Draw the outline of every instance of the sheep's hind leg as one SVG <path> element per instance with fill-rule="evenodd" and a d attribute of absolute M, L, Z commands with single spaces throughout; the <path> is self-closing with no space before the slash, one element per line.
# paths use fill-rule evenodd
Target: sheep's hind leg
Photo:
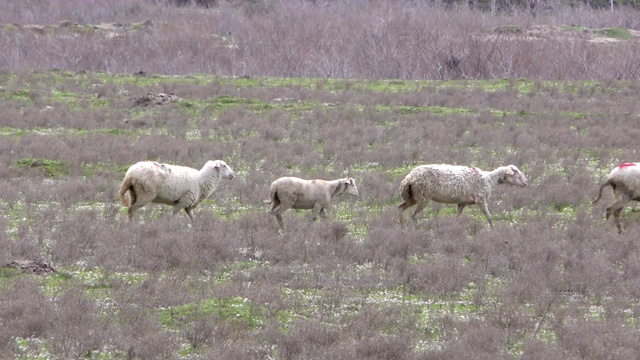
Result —
<path fill-rule="evenodd" d="M 616 201 L 609 206 L 606 210 L 606 219 L 608 220 L 612 213 L 614 217 L 614 223 L 615 223 L 619 233 L 622 233 L 622 227 L 620 221 L 620 215 L 625 206 L 631 201 L 623 196 L 616 195 Z"/>
<path fill-rule="evenodd" d="M 286 230 L 285 229 L 285 227 L 283 219 L 282 214 L 276 214 L 276 219 L 279 226 L 282 231 Z"/>
<path fill-rule="evenodd" d="M 418 218 L 418 216 L 422 210 L 426 207 L 427 203 L 425 202 L 423 203 L 418 203 L 416 208 L 412 216 L 412 218 L 413 222 L 417 222 Z"/>
<path fill-rule="evenodd" d="M 622 233 L 623 231 L 620 220 L 620 216 L 622 209 L 623 208 L 618 208 L 620 209 L 616 209 L 613 213 L 614 217 L 614 221 L 618 230 L 618 233 Z"/>
<path fill-rule="evenodd" d="M 279 226 L 282 231 L 286 230 L 285 229 L 284 221 L 283 220 L 282 213 L 292 207 L 293 206 L 281 203 L 280 204 L 277 208 L 272 209 L 271 212 L 275 216 Z"/>
<path fill-rule="evenodd" d="M 400 224 L 404 224 L 404 218 L 403 214 L 406 209 L 416 204 L 416 202 L 412 199 L 407 199 L 407 200 L 398 206 L 398 217 Z"/>
<path fill-rule="evenodd" d="M 606 219 L 608 220 L 611 214 L 613 214 L 615 224 L 619 233 L 622 233 L 622 228 L 620 220 L 620 215 L 625 205 L 621 205 L 617 202 L 616 202 L 606 209 Z"/>
<path fill-rule="evenodd" d="M 130 221 L 132 221 L 136 211 L 152 201 L 156 195 L 155 193 L 145 193 L 142 191 L 135 191 L 135 202 L 131 203 L 128 210 L 128 216 Z"/>
<path fill-rule="evenodd" d="M 270 198 L 272 204 L 271 208 L 269 211 L 270 213 L 275 214 L 277 210 L 278 212 L 281 205 L 281 202 L 279 198 L 277 191 L 273 196 L 271 200 Z"/>
<path fill-rule="evenodd" d="M 272 206 L 271 209 L 269 211 L 270 213 L 275 214 L 279 209 L 281 205 L 281 203 L 277 198 L 272 202 Z"/>

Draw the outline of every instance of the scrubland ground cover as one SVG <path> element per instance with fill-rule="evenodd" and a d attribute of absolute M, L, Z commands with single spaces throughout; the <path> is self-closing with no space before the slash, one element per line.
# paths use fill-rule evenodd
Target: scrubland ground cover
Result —
<path fill-rule="evenodd" d="M 226 76 L 203 69 L 180 77 L 152 67 L 119 68 L 116 73 L 63 65 L 58 70 L 10 65 L 5 51 L 0 80 L 0 258 L 2 265 L 15 260 L 45 261 L 58 271 L 41 277 L 4 267 L 0 271 L 0 353 L 8 358 L 37 359 L 95 358 L 100 359 L 214 358 L 219 359 L 566 359 L 634 358 L 640 349 L 638 314 L 640 310 L 640 216 L 630 208 L 622 214 L 624 234 L 603 219 L 603 209 L 611 199 L 610 189 L 597 207 L 590 204 L 607 173 L 620 162 L 638 161 L 638 102 L 640 85 L 630 71 L 618 80 L 607 76 L 603 62 L 584 69 L 593 77 L 477 77 L 463 71 L 447 82 L 426 75 L 422 80 L 380 73 L 356 79 L 331 73 L 328 79 L 292 67 L 287 77 L 257 66 L 245 77 Z M 432 204 L 415 226 L 399 227 L 396 218 L 399 182 L 413 167 L 425 163 L 465 164 L 488 170 L 501 165 L 516 164 L 531 182 L 527 188 L 497 187 L 490 205 L 496 226 L 489 228 L 481 211 L 472 205 L 457 219 L 455 206 Z M 127 166 L 144 159 L 200 168 L 209 159 L 224 159 L 238 174 L 235 180 L 222 182 L 212 197 L 195 210 L 193 225 L 184 214 L 170 218 L 170 206 L 148 206 L 130 223 L 116 195 Z M 288 231 L 282 235 L 264 203 L 271 180 L 286 175 L 330 179 L 351 175 L 358 183 L 360 198 L 338 198 L 325 221 L 310 222 L 306 212 L 286 213 Z M 150 7 L 139 1 L 130 14 L 117 1 L 111 13 L 99 6 L 87 23 L 123 17 L 136 24 L 153 9 L 161 19 L 185 11 L 196 17 L 209 9 Z M 633 48 L 638 42 L 604 44 L 579 41 L 594 56 Z M 39 51 L 55 48 L 56 35 L 46 35 Z M 246 4 L 235 12 L 247 17 L 253 16 Z M 492 23 L 499 20 L 477 13 L 478 19 Z M 179 74 L 192 72 L 184 59 Z M 99 44 L 93 33 L 79 38 Z M 267 10 L 255 19 L 273 19 Z"/>

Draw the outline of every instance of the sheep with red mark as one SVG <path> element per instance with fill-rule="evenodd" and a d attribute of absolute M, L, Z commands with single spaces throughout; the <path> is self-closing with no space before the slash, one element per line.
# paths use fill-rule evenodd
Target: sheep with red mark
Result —
<path fill-rule="evenodd" d="M 601 198 L 603 189 L 608 186 L 612 187 L 614 194 L 615 201 L 606 209 L 606 219 L 608 220 L 611 214 L 613 214 L 615 223 L 620 234 L 623 230 L 620 221 L 620 215 L 625 206 L 631 201 L 640 201 L 640 163 L 622 163 L 611 171 L 606 181 L 600 187 L 597 198 L 592 203 L 594 204 Z"/>
<path fill-rule="evenodd" d="M 424 208 L 429 200 L 441 203 L 458 205 L 458 216 L 460 216 L 465 206 L 473 204 L 479 205 L 492 227 L 492 217 L 488 208 L 488 202 L 493 189 L 496 185 L 505 184 L 510 184 L 523 187 L 527 186 L 528 182 L 524 174 L 514 165 L 503 166 L 491 171 L 484 171 L 474 167 L 450 165 L 446 164 L 431 164 L 416 167 L 402 180 L 400 187 L 400 195 L 404 202 L 398 206 L 400 223 L 403 223 L 403 211 L 412 206 L 417 205 L 412 217 L 413 221 L 417 221 L 417 216 Z"/>
<path fill-rule="evenodd" d="M 358 190 L 354 179 L 350 178 L 344 178 L 330 181 L 320 180 L 307 180 L 295 177 L 283 177 L 274 181 L 270 187 L 270 195 L 269 199 L 263 202 L 273 204 L 269 212 L 276 216 L 277 221 L 281 229 L 285 230 L 282 213 L 289 209 L 311 209 L 313 221 L 320 215 L 323 219 L 327 216 L 326 211 L 332 199 L 337 196 L 345 192 L 353 196 L 358 196 Z"/>
<path fill-rule="evenodd" d="M 222 179 L 233 179 L 235 175 L 234 170 L 221 160 L 209 161 L 199 170 L 187 167 L 147 161 L 138 162 L 129 168 L 120 187 L 119 196 L 123 205 L 129 207 L 128 212 L 129 219 L 133 219 L 135 211 L 151 202 L 169 205 L 173 206 L 173 216 L 183 208 L 193 223 L 192 210 L 196 207 L 214 191 Z"/>

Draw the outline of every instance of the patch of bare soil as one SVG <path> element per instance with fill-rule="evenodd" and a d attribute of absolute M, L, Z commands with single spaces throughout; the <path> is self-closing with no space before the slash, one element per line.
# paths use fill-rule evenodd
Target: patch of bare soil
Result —
<path fill-rule="evenodd" d="M 42 275 L 54 272 L 57 272 L 52 266 L 43 262 L 27 260 L 19 260 L 10 262 L 4 265 L 4 267 L 17 269 L 27 273 L 38 275 Z"/>
<path fill-rule="evenodd" d="M 19 31 L 32 31 L 39 34 L 64 34 L 68 37 L 71 35 L 78 35 L 84 33 L 93 33 L 100 34 L 108 38 L 120 36 L 133 31 L 137 31 L 147 29 L 154 25 L 150 19 L 143 22 L 126 24 L 116 23 L 106 23 L 94 25 L 92 24 L 79 24 L 68 21 L 64 21 L 54 25 L 44 25 L 32 24 L 26 25 L 8 24 L 0 25 L 0 29 Z"/>
<path fill-rule="evenodd" d="M 153 106 L 159 106 L 164 105 L 181 100 L 180 98 L 172 93 L 167 94 L 163 93 L 151 94 L 153 93 L 146 93 L 148 94 L 138 97 L 133 97 L 132 99 L 134 102 L 134 106 L 140 106 L 144 107 Z"/>
<path fill-rule="evenodd" d="M 603 36 L 603 29 L 593 29 L 571 26 L 536 25 L 526 29 L 516 25 L 504 25 L 493 29 L 487 38 L 491 40 L 499 39 L 522 40 L 528 40 L 532 41 L 541 40 L 572 41 L 586 41 L 598 43 L 614 43 L 624 41 L 636 41 L 640 39 L 640 31 L 624 29 L 620 30 L 628 32 L 629 38 L 621 38 L 613 36 Z"/>

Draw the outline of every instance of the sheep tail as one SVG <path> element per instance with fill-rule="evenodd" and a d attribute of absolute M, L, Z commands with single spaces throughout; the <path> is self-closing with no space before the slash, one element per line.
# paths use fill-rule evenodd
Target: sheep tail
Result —
<path fill-rule="evenodd" d="M 413 200 L 413 192 L 412 190 L 410 181 L 403 181 L 401 185 L 400 194 L 402 199 L 406 202 L 410 202 L 410 200 Z"/>
<path fill-rule="evenodd" d="M 129 206 L 134 204 L 136 200 L 136 196 L 135 191 L 133 185 L 133 179 L 130 177 L 126 177 L 123 181 L 120 188 L 119 195 L 121 202 L 124 206 Z M 129 192 L 129 201 L 127 201 L 125 194 Z"/>
<path fill-rule="evenodd" d="M 277 194 L 276 196 L 277 192 L 275 191 L 270 191 L 270 194 L 269 199 L 263 200 L 263 203 L 267 204 L 271 204 L 276 200 Z"/>
<path fill-rule="evenodd" d="M 592 201 L 592 204 L 595 204 L 601 197 L 603 189 L 608 186 L 613 186 L 613 185 L 610 181 L 606 181 L 608 182 L 603 183 L 600 187 L 598 195 L 596 199 Z"/>

